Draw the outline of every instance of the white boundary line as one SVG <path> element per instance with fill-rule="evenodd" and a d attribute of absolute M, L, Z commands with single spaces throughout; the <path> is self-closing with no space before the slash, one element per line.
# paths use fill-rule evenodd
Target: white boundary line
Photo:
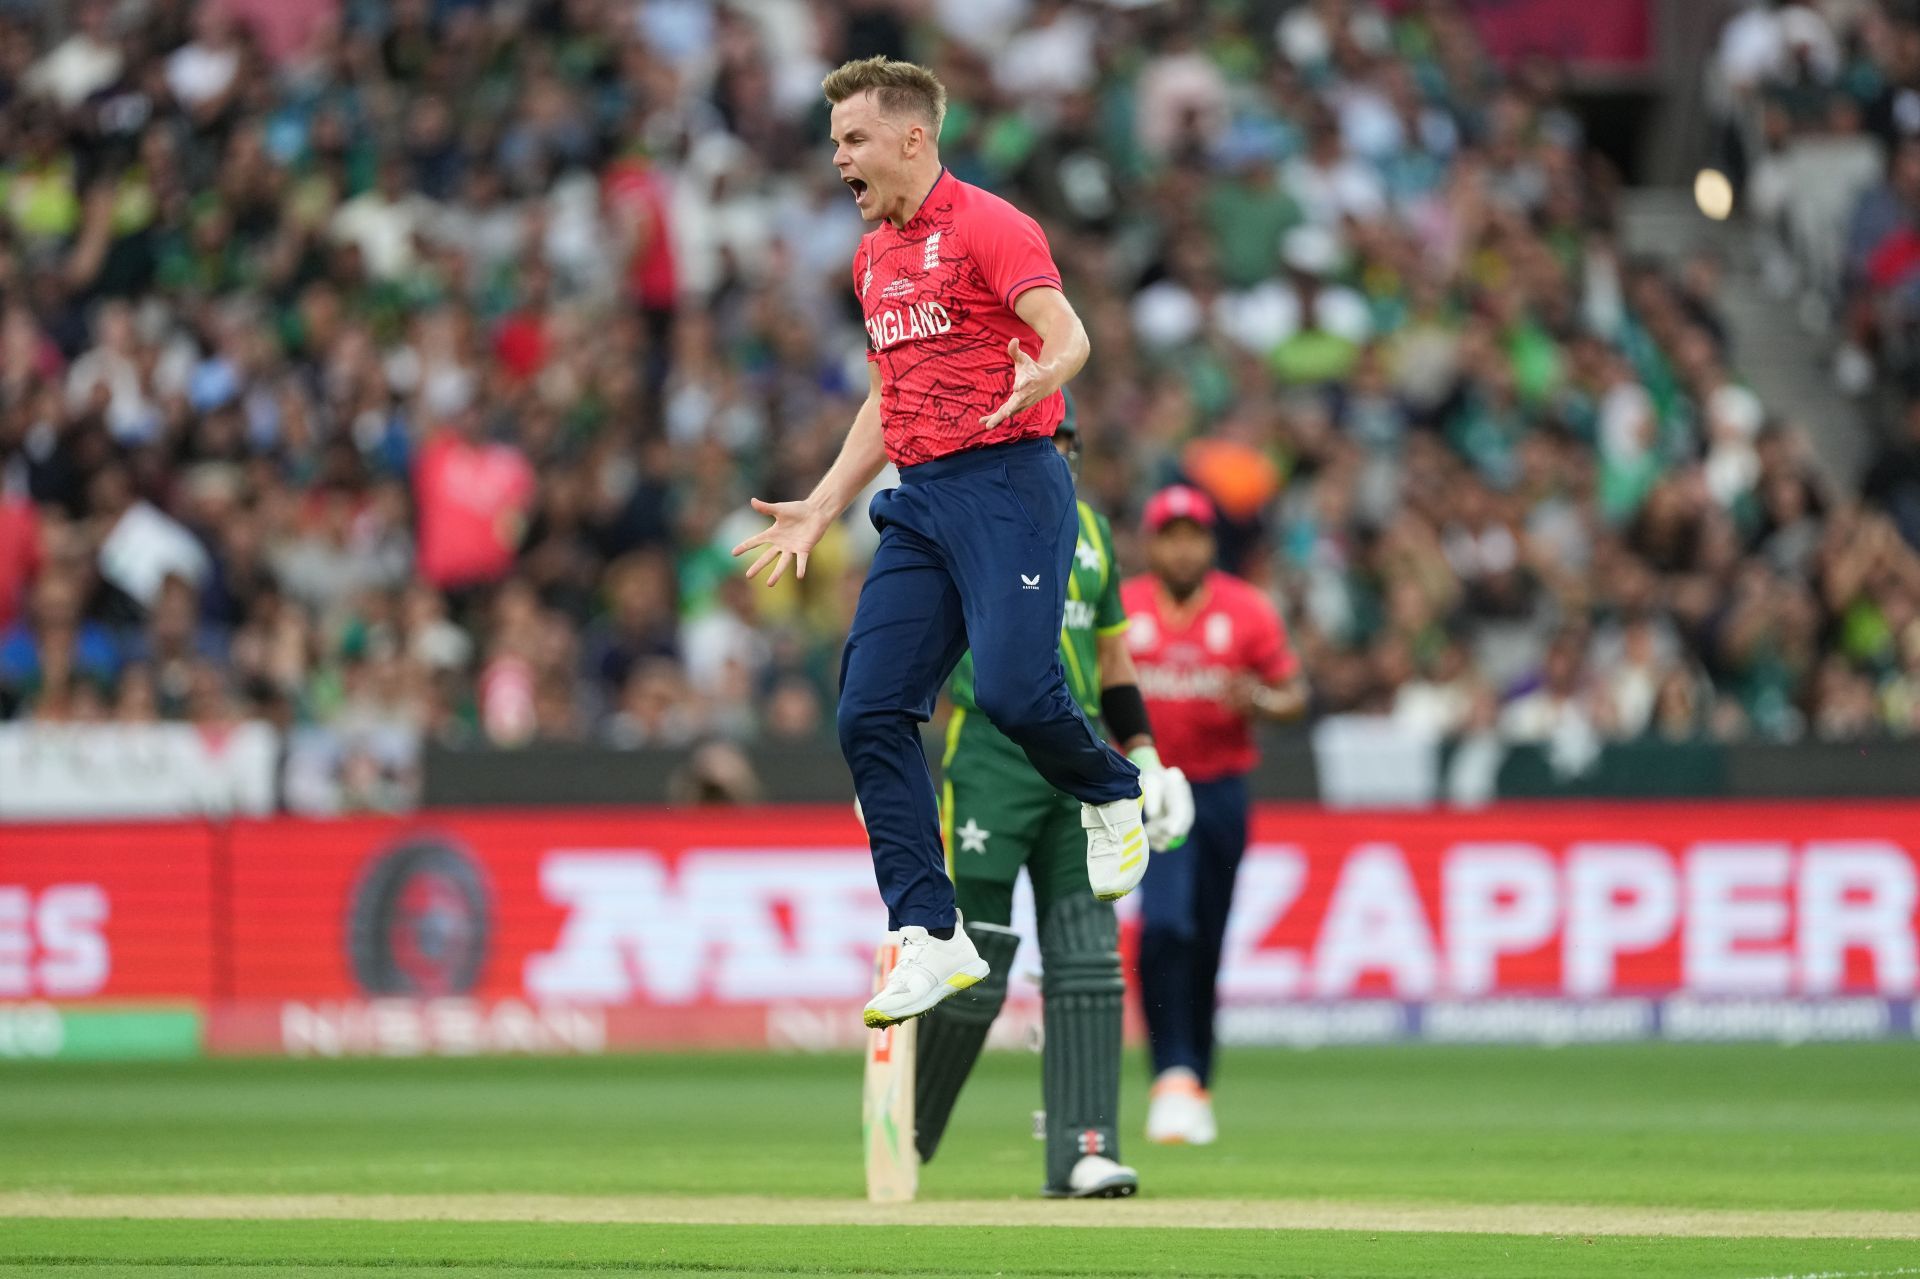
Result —
<path fill-rule="evenodd" d="M 0 1218 L 311 1219 L 402 1221 L 554 1221 L 598 1223 L 817 1225 L 888 1227 L 913 1224 L 997 1226 L 1156 1226 L 1584 1236 L 1839 1238 L 1920 1240 L 1920 1212 L 1803 1210 L 1657 1209 L 1627 1206 L 1132 1198 L 1122 1201 L 926 1200 L 914 1204 L 874 1205 L 860 1200 L 745 1196 L 579 1196 L 493 1193 L 429 1195 L 305 1194 L 73 1194 L 58 1192 L 0 1191 Z"/>

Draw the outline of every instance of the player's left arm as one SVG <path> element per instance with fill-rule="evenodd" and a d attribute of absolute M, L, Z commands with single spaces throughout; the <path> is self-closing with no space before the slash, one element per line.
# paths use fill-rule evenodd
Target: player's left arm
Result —
<path fill-rule="evenodd" d="M 1310 692 L 1301 663 L 1291 645 L 1278 614 L 1269 612 L 1247 655 L 1250 672 L 1242 687 L 1242 712 L 1255 718 L 1270 721 L 1288 721 L 1304 716 L 1309 704 Z"/>
<path fill-rule="evenodd" d="M 1102 715 L 1121 750 L 1130 754 L 1137 749 L 1154 746 L 1150 725 L 1143 708 L 1136 719 L 1121 711 L 1121 726 L 1117 725 L 1108 702 L 1129 700 L 1127 693 L 1115 690 L 1132 690 L 1132 696 L 1138 699 L 1138 675 L 1126 643 L 1124 625 L 1118 631 L 1098 635 L 1096 641 L 1102 691 Z"/>
<path fill-rule="evenodd" d="M 1149 718 L 1126 637 L 1129 621 L 1121 596 L 1111 529 L 1104 517 L 1093 516 L 1093 530 L 1109 569 L 1095 606 L 1096 655 L 1102 690 L 1102 717 L 1111 735 L 1139 770 L 1142 790 L 1142 816 L 1150 848 L 1158 852 L 1170 851 L 1186 842 L 1195 814 L 1191 788 L 1182 770 L 1164 766 L 1154 741 Z"/>
<path fill-rule="evenodd" d="M 1114 740 L 1126 754 L 1154 745 L 1146 710 L 1138 689 L 1138 675 L 1126 638 L 1130 623 L 1123 600 L 1110 522 L 1080 501 L 1079 509 L 1106 569 L 1093 608 L 1097 669 L 1102 690 L 1102 717 Z"/>
<path fill-rule="evenodd" d="M 981 419 L 982 426 L 990 430 L 1015 414 L 1057 392 L 1083 368 L 1090 354 L 1090 344 L 1084 326 L 1062 291 L 1050 286 L 1041 285 L 1023 289 L 1013 303 L 1014 312 L 1041 338 L 1040 360 L 1022 350 L 1018 337 L 1009 341 L 1008 353 L 1016 368 L 1009 398 L 994 413 Z"/>
<path fill-rule="evenodd" d="M 1275 721 L 1286 721 L 1300 718 L 1308 708 L 1309 692 L 1304 675 L 1297 673 L 1287 680 L 1271 683 L 1259 683 L 1252 690 L 1249 706 L 1252 712 L 1259 718 Z"/>
<path fill-rule="evenodd" d="M 1125 622 L 1115 630 L 1096 637 L 1102 684 L 1102 717 L 1109 731 L 1139 771 L 1142 790 L 1142 817 L 1150 848 L 1157 852 L 1167 852 L 1184 844 L 1196 816 L 1191 788 L 1182 770 L 1164 765 L 1155 745 L 1144 700 L 1138 686 L 1138 675 L 1125 641 Z"/>

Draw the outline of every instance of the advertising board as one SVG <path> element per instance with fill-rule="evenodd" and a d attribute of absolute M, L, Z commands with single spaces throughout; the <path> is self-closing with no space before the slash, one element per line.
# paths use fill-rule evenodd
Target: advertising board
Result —
<path fill-rule="evenodd" d="M 205 1008 L 209 1050 L 313 1055 L 596 1051 L 693 1045 L 823 1049 L 857 1044 L 874 939 L 885 924 L 858 825 L 835 806 L 750 809 L 426 814 L 416 818 L 8 828 L 0 843 L 0 1000 L 70 1009 L 151 999 Z M 1910 1034 L 1920 974 L 1920 804 L 1505 804 L 1466 813 L 1361 813 L 1263 805 L 1240 879 L 1221 982 L 1223 1039 L 1301 1045 L 1403 1039 L 1559 1042 L 1611 1038 L 1847 1038 Z M 1001 1042 L 1019 1042 L 1035 1027 L 1039 961 L 1029 900 L 1022 894 L 1014 922 L 1024 935 Z M 1137 896 L 1120 903 L 1128 954 L 1138 930 Z"/>

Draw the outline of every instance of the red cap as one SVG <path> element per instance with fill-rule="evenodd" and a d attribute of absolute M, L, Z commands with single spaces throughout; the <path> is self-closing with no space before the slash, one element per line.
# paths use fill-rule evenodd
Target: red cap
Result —
<path fill-rule="evenodd" d="M 1210 530 L 1216 522 L 1215 508 L 1210 499 L 1199 490 L 1190 486 L 1176 484 L 1160 490 L 1146 504 L 1143 521 L 1147 533 L 1157 533 L 1168 523 L 1177 519 L 1190 520 Z"/>

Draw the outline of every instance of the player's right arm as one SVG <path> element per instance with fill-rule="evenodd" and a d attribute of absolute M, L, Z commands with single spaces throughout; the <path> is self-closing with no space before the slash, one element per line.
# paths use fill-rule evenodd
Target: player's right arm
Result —
<path fill-rule="evenodd" d="M 765 583 L 770 587 L 782 577 L 790 557 L 795 562 L 796 576 L 804 578 L 811 550 L 850 503 L 878 475 L 886 463 L 880 411 L 882 383 L 879 363 L 869 362 L 870 390 L 833 465 L 808 497 L 800 501 L 773 503 L 751 498 L 751 508 L 774 519 L 772 526 L 744 540 L 731 552 L 736 558 L 754 547 L 764 548 L 746 573 L 750 579 L 772 564 Z"/>
<path fill-rule="evenodd" d="M 1311 694 L 1301 665 L 1277 613 L 1264 600 L 1255 613 L 1260 623 L 1244 654 L 1248 668 L 1229 685 L 1228 700 L 1234 710 L 1251 718 L 1278 721 L 1292 720 L 1306 714 Z"/>

